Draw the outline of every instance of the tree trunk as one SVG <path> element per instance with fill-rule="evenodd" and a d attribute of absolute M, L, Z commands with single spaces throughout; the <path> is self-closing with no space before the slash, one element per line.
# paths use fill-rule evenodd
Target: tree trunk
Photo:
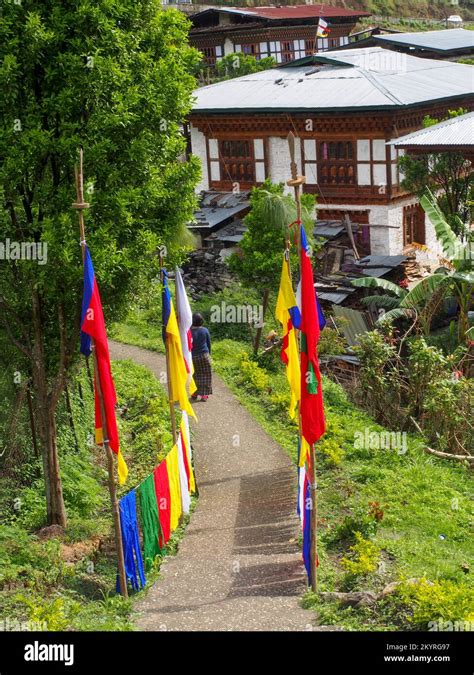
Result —
<path fill-rule="evenodd" d="M 58 397 L 53 398 L 48 389 L 48 378 L 46 374 L 46 365 L 44 349 L 44 336 L 41 318 L 41 301 L 35 288 L 33 292 L 33 322 L 35 335 L 32 364 L 32 379 L 35 396 L 35 410 L 43 463 L 47 512 L 47 521 L 49 525 L 56 524 L 66 527 L 67 521 L 62 489 L 57 444 L 55 417 Z"/>
<path fill-rule="evenodd" d="M 35 389 L 37 393 L 36 420 L 37 418 L 44 473 L 47 513 L 47 520 L 49 525 L 56 524 L 66 527 L 67 523 L 66 512 L 64 503 L 57 445 L 55 417 L 55 409 L 51 406 L 45 393 L 45 386 L 41 383 L 35 383 Z"/>

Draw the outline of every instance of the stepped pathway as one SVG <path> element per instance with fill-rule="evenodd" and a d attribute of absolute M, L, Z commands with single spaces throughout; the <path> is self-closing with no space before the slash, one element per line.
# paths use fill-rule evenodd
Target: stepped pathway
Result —
<path fill-rule="evenodd" d="M 281 631 L 322 630 L 314 625 L 315 613 L 300 608 L 299 599 L 305 587 L 305 574 L 297 541 L 299 525 L 295 512 L 295 469 L 283 449 L 267 435 L 219 378 L 214 375 L 213 384 L 214 394 L 207 403 L 197 402 L 194 407 L 200 422 L 193 424 L 193 443 L 195 467 L 200 496 L 176 556 L 166 558 L 161 567 L 161 578 L 136 605 L 140 614 L 136 624 L 139 630 L 153 631 L 162 630 L 270 630 Z M 147 367 L 159 378 L 165 370 L 165 356 L 135 347 L 109 342 L 113 359 L 130 359 Z"/>

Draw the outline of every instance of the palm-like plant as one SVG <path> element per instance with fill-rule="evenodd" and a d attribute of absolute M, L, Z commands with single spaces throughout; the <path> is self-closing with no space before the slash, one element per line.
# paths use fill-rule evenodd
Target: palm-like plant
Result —
<path fill-rule="evenodd" d="M 408 291 L 385 279 L 364 278 L 353 280 L 353 286 L 368 288 L 377 288 L 390 292 L 393 296 L 369 296 L 363 300 L 367 305 L 382 307 L 389 310 L 378 321 L 387 321 L 406 316 L 410 317 L 418 316 L 424 332 L 429 333 L 431 321 L 441 302 L 448 297 L 455 297 L 459 308 L 458 336 L 461 343 L 467 340 L 469 331 L 468 313 L 473 301 L 474 281 L 474 273 L 473 269 L 474 253 L 473 243 L 469 235 L 463 243 L 453 231 L 439 208 L 431 191 L 427 190 L 420 202 L 428 217 L 435 227 L 436 236 L 442 247 L 444 255 L 450 268 L 443 268 L 423 279 Z"/>

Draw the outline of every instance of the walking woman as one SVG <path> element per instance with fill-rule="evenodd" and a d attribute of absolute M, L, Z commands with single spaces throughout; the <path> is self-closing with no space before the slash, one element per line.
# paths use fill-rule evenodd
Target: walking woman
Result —
<path fill-rule="evenodd" d="M 201 395 L 201 401 L 207 401 L 210 394 L 212 394 L 212 375 L 210 354 L 211 350 L 211 343 L 209 331 L 204 325 L 204 320 L 201 314 L 194 312 L 191 330 L 193 342 L 192 351 L 192 355 L 194 370 L 193 376 L 198 390 L 192 395 L 192 399 L 196 400 Z"/>

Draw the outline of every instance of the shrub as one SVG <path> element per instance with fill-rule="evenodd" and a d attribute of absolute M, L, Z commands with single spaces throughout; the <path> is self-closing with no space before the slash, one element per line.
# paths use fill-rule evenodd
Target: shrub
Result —
<path fill-rule="evenodd" d="M 366 576 L 376 571 L 380 556 L 380 547 L 368 539 L 364 538 L 360 531 L 355 532 L 356 542 L 350 549 L 352 555 L 349 557 L 343 557 L 341 561 L 341 565 L 352 577 L 362 576 Z"/>
<path fill-rule="evenodd" d="M 431 622 L 446 621 L 459 621 L 474 622 L 474 594 L 467 584 L 457 583 L 447 580 L 431 582 L 424 578 L 415 583 L 404 582 L 397 589 L 394 599 L 395 604 L 400 603 L 409 613 L 408 619 L 413 626 L 420 629 L 426 629 Z"/>

